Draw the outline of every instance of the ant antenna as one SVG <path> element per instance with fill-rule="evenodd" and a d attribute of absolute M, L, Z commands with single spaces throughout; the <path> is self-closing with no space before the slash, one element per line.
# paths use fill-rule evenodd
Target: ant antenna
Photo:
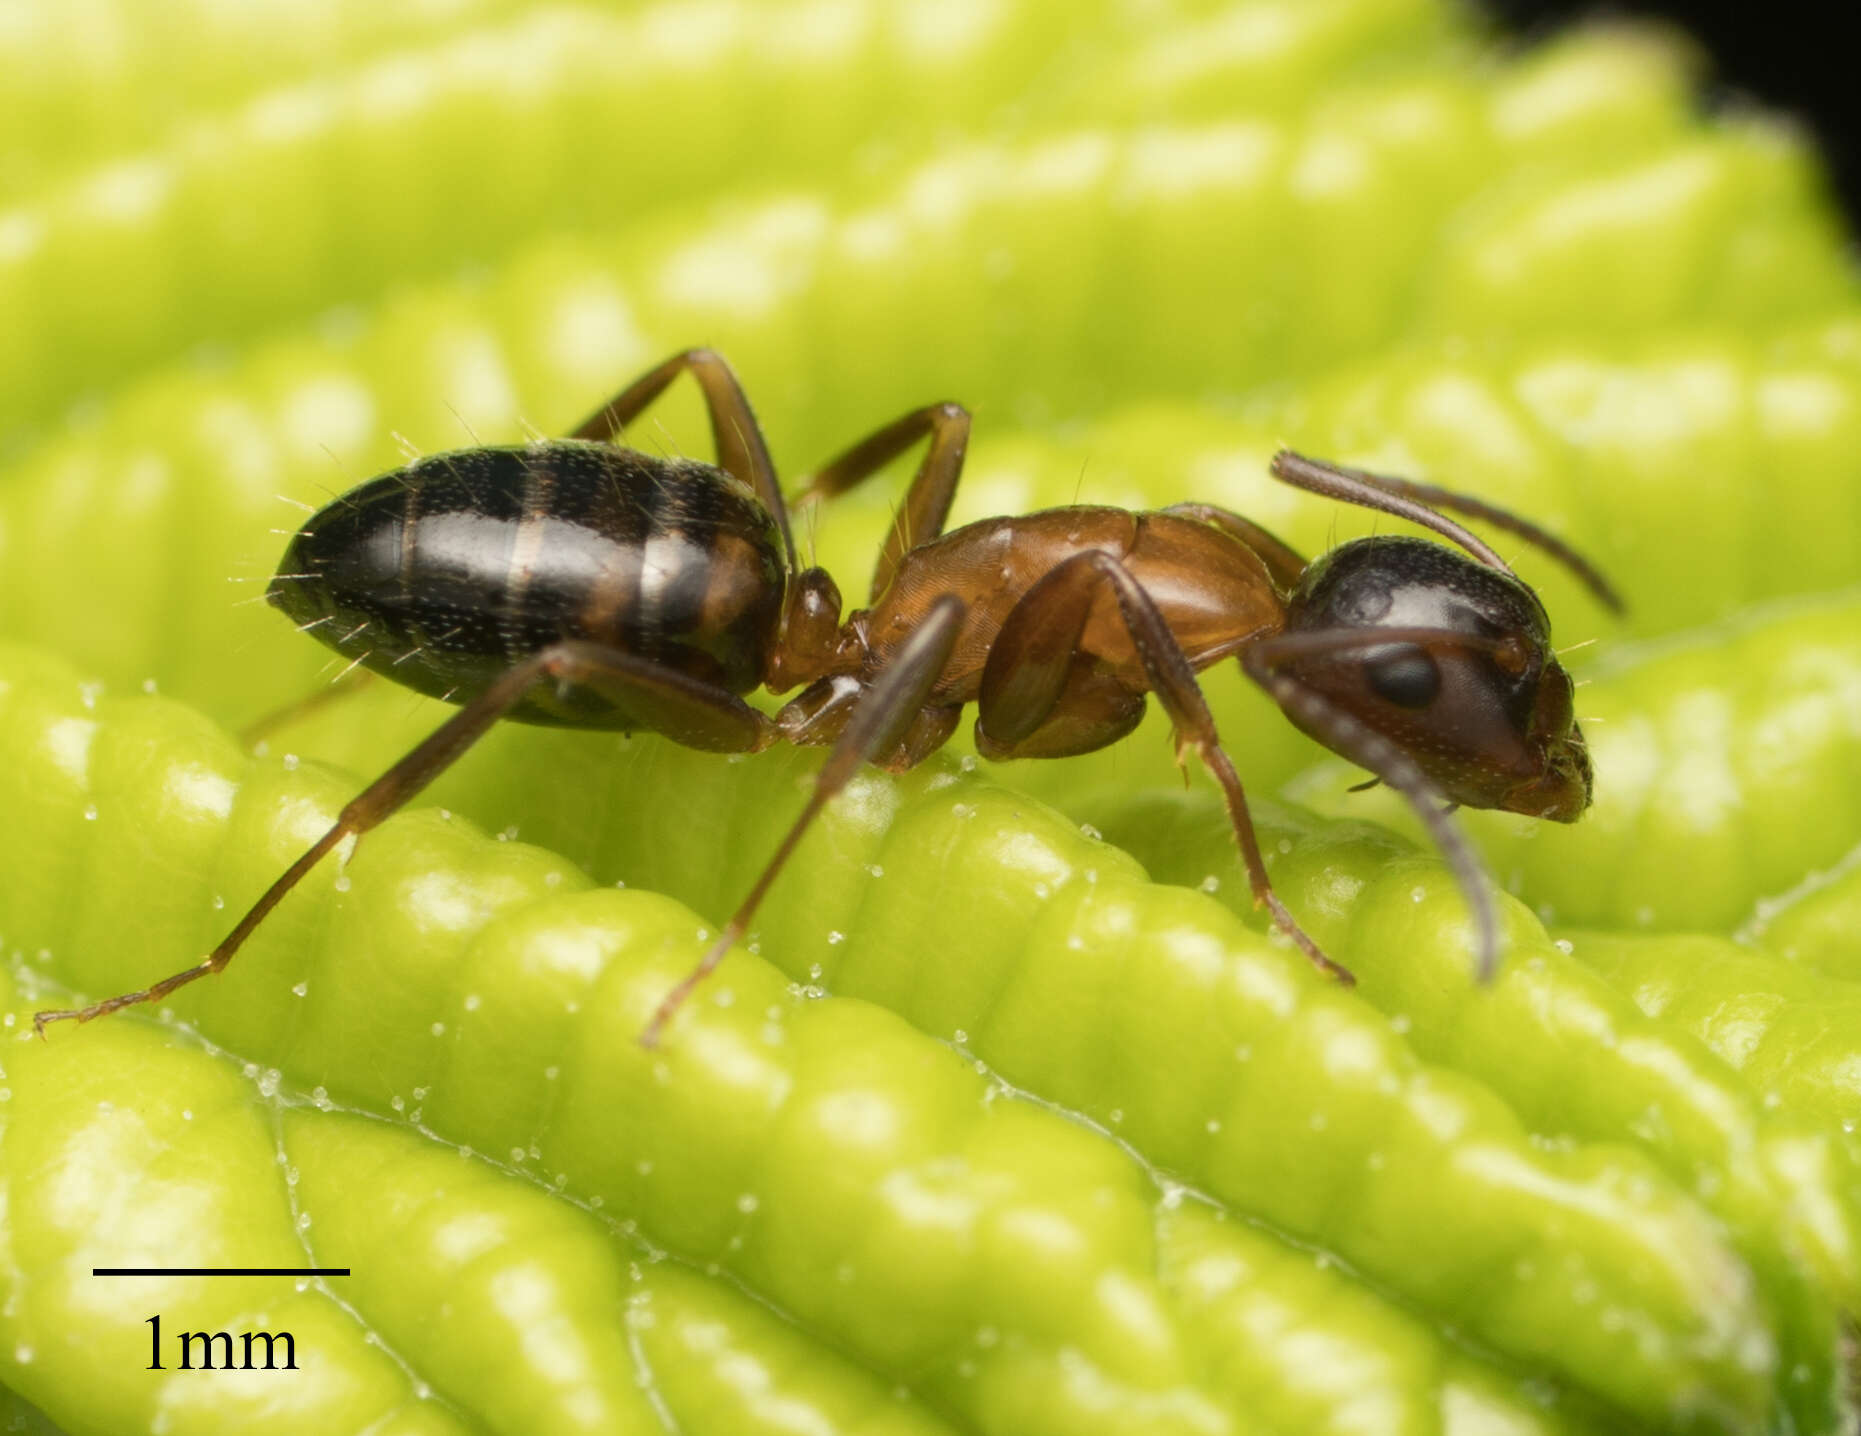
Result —
<path fill-rule="evenodd" d="M 1403 518 L 1428 528 L 1463 547 L 1482 564 L 1515 578 L 1516 574 L 1495 551 L 1461 525 L 1437 511 L 1437 507 L 1455 510 L 1515 534 L 1563 564 L 1610 611 L 1620 615 L 1626 607 L 1621 597 L 1597 569 L 1563 541 L 1529 521 L 1472 497 L 1430 485 L 1310 459 L 1289 450 L 1280 450 L 1269 466 L 1274 476 L 1298 488 Z"/>

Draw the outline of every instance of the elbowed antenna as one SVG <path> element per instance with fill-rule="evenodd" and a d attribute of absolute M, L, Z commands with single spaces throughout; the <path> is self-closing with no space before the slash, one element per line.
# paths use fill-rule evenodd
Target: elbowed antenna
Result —
<path fill-rule="evenodd" d="M 1530 521 L 1471 496 L 1434 486 L 1311 459 L 1290 450 L 1281 450 L 1271 459 L 1271 473 L 1285 483 L 1324 496 L 1391 514 L 1422 525 L 1461 546 L 1482 564 L 1515 578 L 1515 573 L 1497 553 L 1470 531 L 1429 505 L 1451 509 L 1518 535 L 1565 566 L 1611 612 L 1619 615 L 1625 611 L 1624 600 L 1598 569 L 1566 543 Z"/>

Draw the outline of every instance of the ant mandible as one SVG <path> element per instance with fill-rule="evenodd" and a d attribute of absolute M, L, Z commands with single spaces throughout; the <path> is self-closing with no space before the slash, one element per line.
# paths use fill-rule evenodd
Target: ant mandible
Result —
<path fill-rule="evenodd" d="M 917 409 L 869 435 L 813 475 L 805 498 L 845 493 L 923 440 L 929 445 L 879 557 L 868 606 L 841 620 L 842 596 L 824 569 L 798 565 L 785 503 L 759 427 L 737 378 L 717 353 L 693 348 L 652 368 L 563 440 L 433 454 L 364 484 L 324 508 L 292 539 L 267 598 L 336 651 L 421 693 L 463 701 L 459 710 L 347 805 L 331 828 L 277 879 L 206 959 L 147 988 L 34 1019 L 87 1021 L 219 972 L 292 886 L 346 837 L 363 834 L 410 801 L 500 719 L 611 730 L 651 729 L 696 750 L 755 753 L 779 741 L 832 747 L 801 813 L 703 959 L 662 1001 L 641 1039 L 652 1047 L 684 1000 L 735 944 L 810 823 L 865 762 L 901 772 L 941 748 L 972 701 L 978 750 L 989 759 L 1066 756 L 1095 750 L 1131 732 L 1154 691 L 1173 721 L 1179 760 L 1192 749 L 1220 784 L 1256 901 L 1325 974 L 1353 981 L 1303 930 L 1272 889 L 1238 780 L 1194 674 L 1231 655 L 1307 734 L 1367 769 L 1410 801 L 1450 864 L 1474 914 L 1481 975 L 1495 966 L 1499 931 L 1485 873 L 1448 813 L 1460 803 L 1573 822 L 1590 803 L 1591 766 L 1541 602 L 1491 549 L 1432 505 L 1494 522 L 1556 556 L 1614 610 L 1621 603 L 1592 566 L 1536 526 L 1462 495 L 1279 452 L 1271 471 L 1287 484 L 1418 522 L 1466 550 L 1387 535 L 1347 542 L 1310 563 L 1254 522 L 1213 506 L 1188 503 L 1149 513 L 1079 505 L 943 530 L 965 458 L 971 416 L 952 402 Z M 621 448 L 614 438 L 686 371 L 701 386 L 716 446 L 716 466 Z M 769 718 L 741 698 L 759 686 L 804 690 Z"/>

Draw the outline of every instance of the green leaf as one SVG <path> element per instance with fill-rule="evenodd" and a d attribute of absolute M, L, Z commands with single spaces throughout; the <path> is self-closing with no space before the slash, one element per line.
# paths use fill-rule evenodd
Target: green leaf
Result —
<path fill-rule="evenodd" d="M 1458 895 L 1399 839 L 1316 825 L 1274 862 L 1290 901 L 1361 967 L 1365 992 L 1344 994 L 1220 906 L 1239 891 L 1219 824 L 1183 852 L 1119 831 L 1163 877 L 1226 872 L 1216 896 L 1173 889 L 1046 807 L 1144 814 L 1171 748 L 1155 727 L 1092 759 L 976 772 L 959 755 L 896 781 L 864 774 L 806 841 L 739 950 L 653 1055 L 634 1038 L 766 861 L 812 767 L 792 751 L 731 763 L 648 738 L 500 730 L 432 795 L 507 840 L 421 807 L 321 866 L 230 968 L 150 1012 L 29 1039 L 31 1008 L 118 991 L 190 964 L 436 711 L 386 686 L 289 729 L 255 762 L 220 729 L 302 695 L 324 655 L 255 601 L 297 510 L 420 449 L 562 430 L 667 351 L 707 341 L 731 354 L 790 474 L 900 411 L 948 395 L 979 413 L 964 515 L 1074 501 L 1233 503 L 1317 552 L 1355 520 L 1264 485 L 1261 461 L 1282 440 L 1485 492 L 1598 554 L 1637 602 L 1624 631 L 1526 560 L 1564 637 L 1662 635 L 1770 596 L 1827 591 L 1853 574 L 1855 276 L 1806 148 L 1765 120 L 1696 114 L 1683 43 L 1601 30 L 1494 63 L 1456 10 L 1430 0 L 1210 0 L 1155 7 L 765 0 L 689 7 L 476 0 L 440 11 L 295 0 L 262 8 L 23 0 L 0 45 L 21 73 L 0 99 L 1 622 L 0 753 L 0 1283 L 0 1416 L 84 1431 L 1414 1432 L 1845 1429 L 1840 1333 L 1855 1316 L 1854 1192 L 1840 1094 L 1806 1066 L 1723 1068 L 1724 1030 L 1639 1014 L 1512 911 L 1516 966 L 1491 993 L 1471 990 Z M 1861 840 L 1831 791 L 1853 791 L 1848 597 L 1696 636 L 1597 687 L 1598 810 L 1570 833 L 1485 831 L 1500 874 L 1565 921 L 1731 926 Z M 1210 676 L 1223 731 L 1255 792 L 1307 765 L 1312 748 L 1231 674 Z M 176 1371 L 180 1334 L 291 1330 L 299 1371 Z M 854 592 L 889 513 L 878 487 L 800 526 Z M 92 1266 L 200 1262 L 352 1265 L 348 1279 L 102 1279 Z M 1806 961 L 1840 970 L 1839 873 L 1777 920 Z M 705 452 L 684 397 L 635 435 L 647 448 Z M 1772 1052 L 1812 1020 L 1780 1011 Z M 147 1369 L 156 1313 L 172 1355 Z"/>

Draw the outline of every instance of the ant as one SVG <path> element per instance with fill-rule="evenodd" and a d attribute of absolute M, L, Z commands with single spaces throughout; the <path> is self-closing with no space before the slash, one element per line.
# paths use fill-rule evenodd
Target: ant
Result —
<path fill-rule="evenodd" d="M 500 719 L 615 730 L 650 729 L 696 750 L 755 753 L 777 742 L 832 746 L 803 809 L 703 959 L 662 1001 L 641 1038 L 652 1047 L 682 1003 L 746 933 L 754 912 L 811 822 L 865 762 L 907 770 L 944 745 L 972 701 L 978 750 L 990 760 L 1084 754 L 1129 734 L 1155 692 L 1173 723 L 1180 763 L 1192 749 L 1221 786 L 1256 902 L 1326 975 L 1350 984 L 1272 891 L 1242 791 L 1194 674 L 1231 655 L 1306 734 L 1367 769 L 1410 801 L 1450 864 L 1474 915 L 1481 977 L 1494 971 L 1500 939 L 1486 874 L 1448 814 L 1460 803 L 1573 822 L 1590 803 L 1591 768 L 1543 605 L 1494 551 L 1436 507 L 1487 520 L 1545 549 L 1618 612 L 1621 602 L 1591 565 L 1535 525 L 1462 495 L 1279 452 L 1271 472 L 1293 486 L 1420 523 L 1461 546 L 1465 555 L 1422 538 L 1383 536 L 1347 542 L 1310 563 L 1251 520 L 1212 506 L 1187 502 L 1152 513 L 1078 505 L 943 530 L 965 459 L 971 416 L 953 402 L 916 409 L 856 443 L 812 476 L 803 500 L 844 494 L 922 441 L 928 446 L 877 562 L 868 606 L 843 619 L 841 593 L 824 569 L 798 565 L 784 497 L 745 392 L 722 357 L 702 347 L 676 354 L 636 380 L 565 439 L 433 454 L 362 485 L 319 511 L 291 541 L 267 598 L 336 651 L 421 693 L 462 701 L 461 708 L 347 805 L 331 828 L 278 878 L 206 959 L 151 986 L 79 1009 L 38 1012 L 35 1023 L 96 1018 L 220 971 L 292 886 L 346 837 L 363 834 L 410 801 Z M 702 388 L 717 463 L 654 457 L 618 445 L 616 437 L 685 372 Z M 770 718 L 742 699 L 757 686 L 803 690 Z"/>

